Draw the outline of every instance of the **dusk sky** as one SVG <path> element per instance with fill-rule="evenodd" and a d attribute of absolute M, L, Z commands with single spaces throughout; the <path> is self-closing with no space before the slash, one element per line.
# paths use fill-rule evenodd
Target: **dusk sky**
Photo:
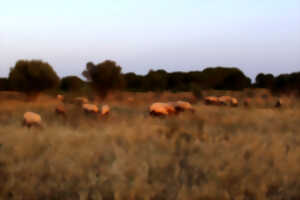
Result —
<path fill-rule="evenodd" d="M 110 0 L 105 1 L 97 0 L 53 0 L 49 1 L 35 0 L 13 0 L 1 2 L 0 11 L 0 76 L 7 76 L 10 68 L 20 59 L 41 59 L 51 64 L 59 76 L 78 75 L 83 71 L 87 62 L 99 63 L 107 59 L 115 60 L 122 68 L 124 73 L 131 71 L 141 74 L 147 73 L 149 69 L 163 68 L 169 71 L 181 71 L 202 70 L 206 67 L 217 66 L 239 67 L 247 76 L 254 78 L 258 72 L 269 72 L 274 74 L 300 71 L 300 0 L 147 0 Z"/>

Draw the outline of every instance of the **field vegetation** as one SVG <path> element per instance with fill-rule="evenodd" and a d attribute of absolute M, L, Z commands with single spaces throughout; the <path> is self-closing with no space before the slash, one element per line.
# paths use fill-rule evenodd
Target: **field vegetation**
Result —
<path fill-rule="evenodd" d="M 16 92 L 0 92 L 0 199 L 23 200 L 138 200 L 187 200 L 295 200 L 300 199 L 300 103 L 295 97 L 283 98 L 286 103 L 282 108 L 274 109 L 276 99 L 266 90 L 249 90 L 241 92 L 205 90 L 202 95 L 229 95 L 237 97 L 240 101 L 251 96 L 252 104 L 248 107 L 206 106 L 191 93 L 150 92 L 142 93 L 119 92 L 108 95 L 104 101 L 97 102 L 97 98 L 88 98 L 99 106 L 107 102 L 111 107 L 110 117 L 102 118 L 92 115 L 86 115 L 77 105 L 66 103 L 67 118 L 55 115 L 54 110 L 59 103 L 54 96 L 42 95 L 33 102 L 28 102 L 25 96 Z M 183 113 L 177 116 L 158 118 L 150 117 L 147 110 L 150 103 L 157 101 L 171 101 L 180 99 L 191 101 L 196 110 L 195 114 Z M 44 128 L 26 128 L 21 125 L 23 113 L 30 110 L 39 113 L 43 120 Z M 72 94 L 66 94 L 66 102 L 76 96 Z"/>

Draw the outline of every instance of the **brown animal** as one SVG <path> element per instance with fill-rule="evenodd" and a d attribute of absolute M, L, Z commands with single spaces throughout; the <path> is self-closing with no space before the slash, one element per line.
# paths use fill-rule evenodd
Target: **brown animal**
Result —
<path fill-rule="evenodd" d="M 29 128 L 33 126 L 43 127 L 42 126 L 42 120 L 40 115 L 36 113 L 32 112 L 26 112 L 25 114 L 24 112 L 23 119 L 23 126 L 27 126 Z"/>
<path fill-rule="evenodd" d="M 232 97 L 228 96 L 222 96 L 217 99 L 218 100 L 218 104 L 221 105 L 231 105 L 232 101 Z"/>
<path fill-rule="evenodd" d="M 218 98 L 214 96 L 208 96 L 204 98 L 205 104 L 208 105 L 218 105 Z"/>
<path fill-rule="evenodd" d="M 82 105 L 82 109 L 83 109 L 85 113 L 99 113 L 99 109 L 96 105 L 92 104 L 84 104 Z"/>
<path fill-rule="evenodd" d="M 152 103 L 154 104 L 150 105 L 149 109 L 150 115 L 155 116 L 166 116 L 171 115 L 176 113 L 176 110 L 174 106 L 170 103 L 164 103 L 159 102 L 155 103 Z"/>
<path fill-rule="evenodd" d="M 101 109 L 101 114 L 102 116 L 107 115 L 110 113 L 110 107 L 107 105 L 103 105 Z"/>
<path fill-rule="evenodd" d="M 229 96 L 224 96 L 218 97 L 212 96 L 208 96 L 204 98 L 205 104 L 208 105 L 232 105 L 230 106 L 234 107 L 238 106 L 239 103 L 237 99 L 233 97 Z"/>
<path fill-rule="evenodd" d="M 238 100 L 236 98 L 232 97 L 231 100 L 230 106 L 231 105 L 233 107 L 237 107 L 239 104 Z"/>
<path fill-rule="evenodd" d="M 277 100 L 275 104 L 276 109 L 277 108 L 282 107 L 283 103 L 284 102 L 280 99 L 277 99 Z"/>
<path fill-rule="evenodd" d="M 189 102 L 185 101 L 177 101 L 171 104 L 174 106 L 177 113 L 179 112 L 188 111 L 195 112 L 195 110 L 191 104 Z"/>
<path fill-rule="evenodd" d="M 58 94 L 56 98 L 58 98 L 56 99 L 62 102 L 64 101 L 64 96 L 60 94 Z"/>
<path fill-rule="evenodd" d="M 79 105 L 88 104 L 88 102 L 89 102 L 87 98 L 83 97 L 76 97 L 75 99 L 75 103 Z"/>
<path fill-rule="evenodd" d="M 60 116 L 66 117 L 66 110 L 64 106 L 62 105 L 58 105 L 57 107 L 56 105 L 55 112 L 57 115 L 62 115 Z"/>

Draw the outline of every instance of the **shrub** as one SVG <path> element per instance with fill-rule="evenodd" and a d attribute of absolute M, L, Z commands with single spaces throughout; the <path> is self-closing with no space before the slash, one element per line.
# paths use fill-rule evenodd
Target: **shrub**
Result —
<path fill-rule="evenodd" d="M 77 91 L 81 90 L 84 86 L 84 81 L 79 78 L 80 77 L 74 76 L 68 76 L 63 78 L 62 79 L 60 85 L 60 89 L 66 92 L 69 91 Z"/>
<path fill-rule="evenodd" d="M 9 86 L 9 82 L 8 78 L 0 78 L 0 91 L 10 90 L 8 89 L 10 89 Z"/>
<path fill-rule="evenodd" d="M 120 66 L 116 64 L 116 62 L 109 60 L 107 60 L 103 62 L 96 65 L 95 66 L 92 62 L 87 63 L 86 70 L 82 72 L 83 76 L 84 76 L 89 80 L 90 80 L 93 87 L 100 97 L 105 98 L 109 92 L 109 91 L 116 90 L 123 88 L 124 84 L 124 78 L 122 74 L 121 73 L 121 68 Z"/>
<path fill-rule="evenodd" d="M 59 78 L 56 73 L 53 69 L 48 63 L 37 60 L 33 60 L 29 61 L 25 60 L 19 60 L 13 68 L 10 69 L 9 78 L 10 84 L 12 89 L 23 92 L 30 96 L 36 95 L 42 91 L 55 88 L 59 83 Z"/>

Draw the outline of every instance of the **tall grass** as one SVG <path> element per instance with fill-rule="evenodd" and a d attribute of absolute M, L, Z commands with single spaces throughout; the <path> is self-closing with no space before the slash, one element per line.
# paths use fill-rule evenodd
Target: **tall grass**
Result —
<path fill-rule="evenodd" d="M 140 103 L 138 107 L 126 104 L 113 104 L 111 116 L 104 118 L 86 115 L 76 106 L 68 105 L 68 119 L 63 119 L 53 113 L 56 102 L 31 104 L 18 104 L 17 109 L 0 108 L 0 199 L 49 200 L 71 199 L 88 200 L 137 199 L 156 200 L 184 200 L 188 199 L 223 200 L 292 200 L 300 199 L 300 107 L 285 108 L 277 110 L 269 108 L 236 108 L 196 105 L 196 114 L 184 113 L 178 116 L 167 118 L 152 118 L 147 115 L 147 104 Z M 45 125 L 43 130 L 22 128 L 21 123 L 22 115 L 25 110 L 32 110 L 41 114 Z"/>

